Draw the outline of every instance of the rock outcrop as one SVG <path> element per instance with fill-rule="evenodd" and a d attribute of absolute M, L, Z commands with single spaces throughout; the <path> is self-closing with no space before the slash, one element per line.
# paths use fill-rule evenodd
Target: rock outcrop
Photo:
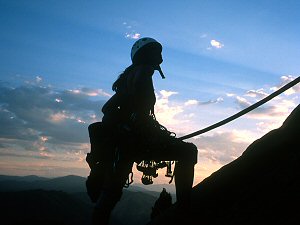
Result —
<path fill-rule="evenodd" d="M 216 225 L 223 224 L 243 225 L 280 224 L 299 224 L 300 216 L 298 210 L 300 199 L 300 107 L 299 104 L 288 117 L 280 128 L 273 130 L 251 144 L 239 158 L 224 166 L 207 178 L 193 188 L 192 209 L 187 213 L 181 213 L 176 210 L 176 205 L 169 209 L 162 217 L 150 222 L 149 225 L 168 224 L 173 224 L 179 221 L 182 223 L 191 224 Z"/>

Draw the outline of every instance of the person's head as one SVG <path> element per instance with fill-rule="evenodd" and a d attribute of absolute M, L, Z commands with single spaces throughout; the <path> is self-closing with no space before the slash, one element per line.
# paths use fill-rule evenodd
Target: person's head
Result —
<path fill-rule="evenodd" d="M 146 37 L 145 37 L 136 41 L 132 47 L 131 52 L 131 58 L 133 65 L 139 65 L 144 64 L 149 65 L 158 66 L 163 62 L 162 55 L 162 46 L 159 42 L 152 38 Z"/>
<path fill-rule="evenodd" d="M 132 65 L 126 68 L 124 72 L 120 74 L 118 78 L 114 83 L 112 87 L 112 90 L 117 91 L 115 92 L 122 91 L 122 87 L 125 86 L 126 80 L 126 78 L 125 78 L 136 65 L 149 65 L 153 66 L 155 70 L 158 70 L 162 78 L 164 79 L 165 77 L 160 67 L 160 65 L 163 61 L 162 56 L 162 46 L 159 42 L 152 38 L 146 37 L 140 39 L 136 41 L 132 47 L 131 51 L 131 55 Z"/>

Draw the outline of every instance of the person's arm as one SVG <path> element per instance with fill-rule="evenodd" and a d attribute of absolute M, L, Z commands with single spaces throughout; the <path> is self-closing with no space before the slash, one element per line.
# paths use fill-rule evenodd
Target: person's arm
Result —
<path fill-rule="evenodd" d="M 138 68 L 137 69 L 129 81 L 128 88 L 132 97 L 131 99 L 134 112 L 138 118 L 143 118 L 149 116 L 150 110 L 152 110 L 155 102 L 155 97 L 152 79 L 152 75 L 154 74 L 154 68 L 150 66 L 146 65 L 143 65 Z"/>

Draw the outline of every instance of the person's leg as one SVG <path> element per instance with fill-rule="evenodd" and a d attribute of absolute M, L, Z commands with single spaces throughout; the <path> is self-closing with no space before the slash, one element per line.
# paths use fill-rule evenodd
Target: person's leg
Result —
<path fill-rule="evenodd" d="M 97 202 L 94 208 L 93 215 L 93 225 L 108 225 L 111 213 L 117 203 L 120 199 L 122 194 L 122 190 L 117 190 L 104 189 L 101 193 Z"/>
<path fill-rule="evenodd" d="M 176 161 L 174 173 L 175 177 L 175 181 L 177 202 L 178 206 L 183 206 L 181 207 L 185 208 L 189 207 L 192 188 L 194 177 L 194 166 L 197 162 L 197 152 L 198 154 L 197 147 L 193 144 L 184 142 L 174 138 L 173 141 L 167 140 L 169 141 L 165 148 L 163 148 L 159 151 L 155 151 L 153 158 L 161 160 L 174 160 Z"/>
<path fill-rule="evenodd" d="M 176 150 L 184 153 L 181 155 L 181 156 L 176 163 L 174 172 L 175 178 L 176 194 L 178 207 L 179 206 L 183 208 L 188 209 L 190 205 L 192 187 L 194 179 L 194 166 L 197 162 L 197 150 L 196 146 L 190 143 L 183 143 L 179 145 L 181 146 L 180 150 Z"/>
<path fill-rule="evenodd" d="M 128 177 L 128 174 L 131 172 L 132 162 L 121 160 L 114 165 L 110 165 L 108 170 L 106 174 L 105 183 L 98 200 L 95 206 L 93 214 L 93 225 L 108 225 L 111 213 L 118 202 L 121 199 L 123 187 Z"/>

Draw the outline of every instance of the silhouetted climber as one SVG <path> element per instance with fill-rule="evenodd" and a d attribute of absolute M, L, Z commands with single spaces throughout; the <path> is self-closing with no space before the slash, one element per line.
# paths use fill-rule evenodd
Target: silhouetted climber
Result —
<path fill-rule="evenodd" d="M 164 79 L 164 76 L 159 65 L 163 62 L 162 55 L 162 44 L 151 38 L 141 38 L 135 42 L 131 50 L 131 57 L 132 63 L 118 78 L 111 87 L 116 92 L 106 103 L 102 109 L 104 115 L 102 121 L 89 126 L 91 145 L 91 153 L 87 155 L 87 161 L 92 169 L 87 183 L 88 193 L 96 204 L 94 211 L 93 218 L 94 224 L 108 224 L 111 212 L 122 195 L 122 189 L 126 183 L 128 177 L 132 170 L 132 166 L 134 162 L 140 162 L 146 159 L 150 159 L 158 162 L 169 160 L 176 161 L 174 173 L 176 190 L 177 206 L 183 209 L 188 209 L 190 202 L 190 197 L 194 175 L 194 166 L 197 162 L 197 147 L 191 143 L 184 142 L 176 138 L 164 127 L 156 121 L 154 113 L 154 107 L 156 99 L 153 84 L 152 77 L 156 69 Z"/>
<path fill-rule="evenodd" d="M 159 215 L 160 215 L 167 209 L 172 205 L 172 198 L 171 194 L 167 192 L 165 188 L 164 187 L 162 192 L 161 192 L 159 197 L 156 201 L 154 205 L 154 207 L 152 207 L 151 220 Z"/>

